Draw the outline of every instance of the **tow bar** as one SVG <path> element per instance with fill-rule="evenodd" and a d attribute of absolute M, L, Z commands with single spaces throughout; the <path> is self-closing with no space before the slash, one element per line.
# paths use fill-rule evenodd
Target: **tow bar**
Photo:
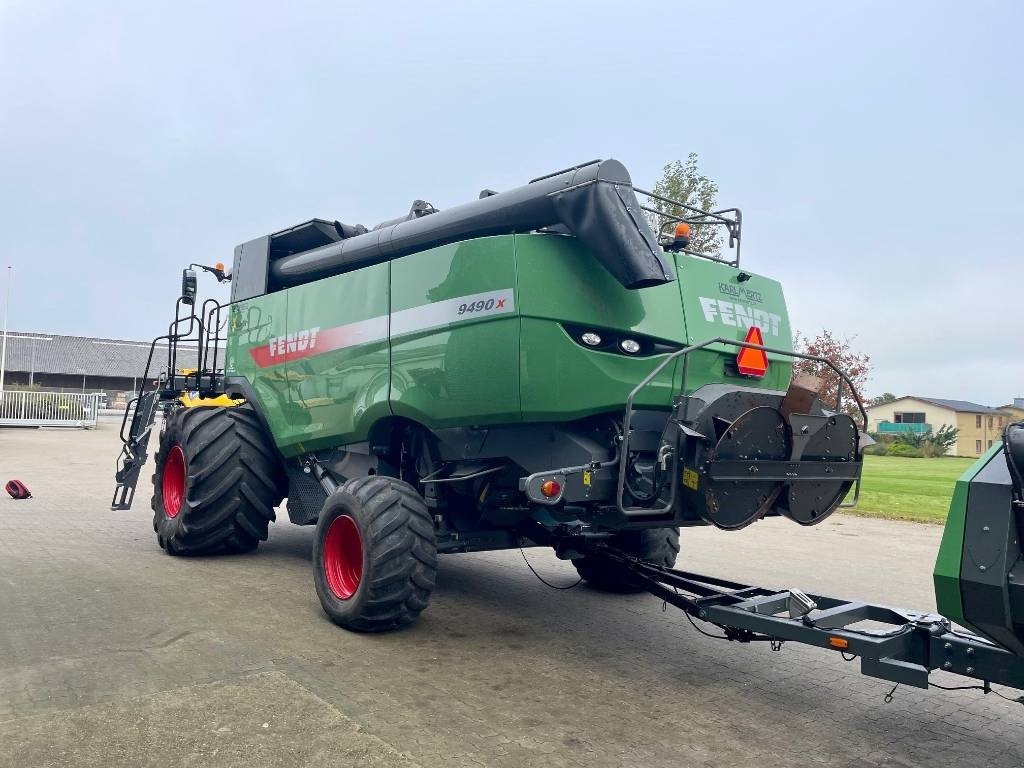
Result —
<path fill-rule="evenodd" d="M 1024 659 L 974 634 L 955 629 L 949 621 L 940 615 L 802 592 L 798 589 L 776 590 L 648 564 L 605 544 L 596 544 L 594 553 L 613 560 L 625 567 L 646 591 L 697 619 L 717 625 L 728 640 L 743 643 L 765 641 L 780 649 L 782 642 L 794 642 L 838 651 L 861 659 L 861 674 L 918 688 L 941 687 L 929 681 L 930 672 L 940 670 L 983 682 L 978 688 L 988 693 L 992 683 L 1024 690 Z M 855 627 L 862 622 L 871 622 L 871 627 Z"/>

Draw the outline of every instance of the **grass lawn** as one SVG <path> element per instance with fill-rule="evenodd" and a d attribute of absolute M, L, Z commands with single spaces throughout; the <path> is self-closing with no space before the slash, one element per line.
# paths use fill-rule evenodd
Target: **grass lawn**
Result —
<path fill-rule="evenodd" d="M 941 524 L 945 522 L 955 481 L 964 471 L 974 463 L 975 459 L 947 457 L 928 459 L 868 455 L 864 457 L 864 465 L 860 499 L 856 508 L 843 511 L 864 516 L 911 520 Z"/>

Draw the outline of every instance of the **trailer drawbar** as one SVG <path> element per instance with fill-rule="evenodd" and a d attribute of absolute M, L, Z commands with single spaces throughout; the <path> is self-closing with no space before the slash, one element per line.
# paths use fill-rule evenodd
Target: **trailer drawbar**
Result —
<path fill-rule="evenodd" d="M 1024 523 L 1024 422 L 1007 425 L 1002 441 L 980 458 L 957 482 L 936 565 L 935 579 L 939 613 L 910 610 L 788 589 L 753 586 L 655 565 L 603 544 L 584 541 L 578 543 L 628 572 L 633 582 L 656 597 L 684 611 L 689 617 L 714 625 L 723 632 L 720 638 L 741 643 L 770 642 L 777 651 L 787 641 L 841 652 L 850 660 L 859 656 L 863 675 L 920 688 L 950 688 L 931 682 L 931 672 L 941 671 L 978 681 L 981 685 L 955 686 L 953 690 L 978 690 L 992 694 L 992 683 L 1024 690 L 1024 655 L 1020 654 L 1024 625 L 1024 561 L 1020 547 Z M 959 629 L 949 617 L 978 633 Z M 1024 705 L 1024 696 L 1011 699 Z"/>

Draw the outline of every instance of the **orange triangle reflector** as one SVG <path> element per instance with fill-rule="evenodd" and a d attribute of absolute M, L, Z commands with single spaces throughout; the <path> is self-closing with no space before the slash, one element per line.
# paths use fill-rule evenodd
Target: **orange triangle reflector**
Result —
<path fill-rule="evenodd" d="M 737 368 L 739 373 L 747 376 L 762 377 L 766 374 L 769 364 L 767 354 L 764 350 L 742 347 L 737 356 Z M 744 341 L 748 343 L 760 345 L 764 345 L 761 329 L 756 326 L 750 326 Z"/>

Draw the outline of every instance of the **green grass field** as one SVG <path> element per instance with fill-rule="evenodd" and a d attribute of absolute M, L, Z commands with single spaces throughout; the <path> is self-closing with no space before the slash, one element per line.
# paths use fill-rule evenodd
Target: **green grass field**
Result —
<path fill-rule="evenodd" d="M 945 522 L 955 481 L 976 460 L 967 458 L 906 458 L 868 455 L 864 457 L 864 466 L 860 500 L 856 508 L 844 511 L 857 515 L 918 521 L 940 524 Z"/>

